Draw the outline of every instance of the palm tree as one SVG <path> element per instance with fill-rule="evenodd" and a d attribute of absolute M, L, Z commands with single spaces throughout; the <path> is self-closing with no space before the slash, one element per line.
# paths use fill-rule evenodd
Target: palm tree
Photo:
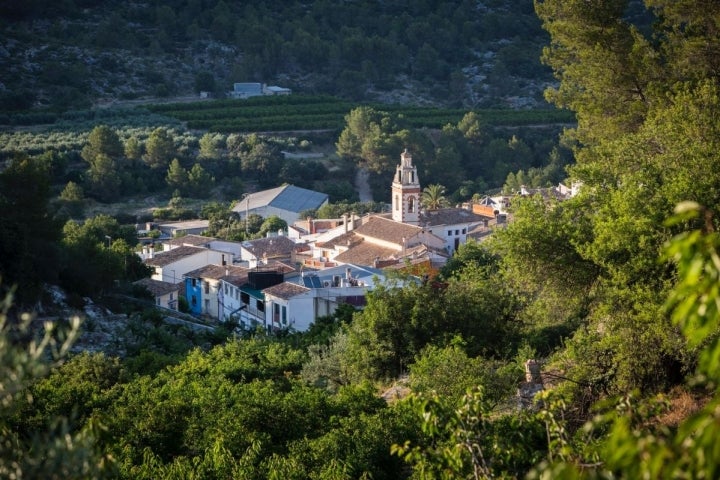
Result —
<path fill-rule="evenodd" d="M 444 195 L 445 189 L 442 185 L 436 184 L 427 186 L 423 189 L 422 198 L 422 203 L 425 208 L 429 210 L 435 210 L 443 207 L 448 203 Z"/>

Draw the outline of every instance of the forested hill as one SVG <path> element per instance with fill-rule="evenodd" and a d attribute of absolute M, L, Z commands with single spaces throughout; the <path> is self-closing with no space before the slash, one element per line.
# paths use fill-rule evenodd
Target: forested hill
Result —
<path fill-rule="evenodd" d="M 291 88 L 296 92 L 331 94 L 349 99 L 433 104 L 470 107 L 527 107 L 546 106 L 541 93 L 553 79 L 549 69 L 540 64 L 541 49 L 549 41 L 529 1 L 496 0 L 290 1 L 159 0 L 152 2 L 119 2 L 108 0 L 39 0 L 29 1 L 1 0 L 0 5 L 0 111 L 38 107 L 61 109 L 84 108 L 103 102 L 150 97 L 194 96 L 200 89 L 222 95 L 236 82 L 262 82 Z"/>

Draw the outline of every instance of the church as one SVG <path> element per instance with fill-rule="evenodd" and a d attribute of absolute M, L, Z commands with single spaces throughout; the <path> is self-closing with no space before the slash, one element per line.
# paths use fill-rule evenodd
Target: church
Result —
<path fill-rule="evenodd" d="M 468 209 L 456 207 L 428 210 L 421 207 L 422 190 L 417 172 L 417 167 L 413 165 L 411 156 L 407 149 L 401 154 L 401 163 L 396 167 L 396 171 L 392 186 L 392 219 L 396 222 L 419 226 L 430 234 L 436 235 L 444 240 L 444 249 L 450 255 L 454 253 L 460 245 L 467 241 L 468 233 L 480 225 L 487 227 L 494 218 L 478 214 Z"/>
<path fill-rule="evenodd" d="M 458 247 L 466 242 L 470 234 L 476 227 L 485 226 L 494 218 L 477 214 L 465 208 L 446 208 L 427 210 L 422 207 L 422 189 L 419 177 L 411 155 L 406 149 L 401 154 L 391 185 L 391 212 L 382 214 L 370 214 L 311 237 L 305 237 L 311 245 L 311 257 L 307 266 L 321 264 L 328 267 L 345 264 L 361 265 L 378 268 L 400 268 L 409 264 L 427 263 L 434 268 L 442 266 Z"/>

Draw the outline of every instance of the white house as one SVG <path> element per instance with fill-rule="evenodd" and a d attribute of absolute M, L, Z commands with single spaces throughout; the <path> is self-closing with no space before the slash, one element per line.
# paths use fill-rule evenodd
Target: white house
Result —
<path fill-rule="evenodd" d="M 144 263 L 154 269 L 151 279 L 174 283 L 180 283 L 183 279 L 183 275 L 191 271 L 209 264 L 220 264 L 229 257 L 227 253 L 207 248 L 192 246 L 183 246 L 167 251 L 156 253 L 150 253 L 149 257 L 144 259 Z"/>
<path fill-rule="evenodd" d="M 285 329 L 292 329 L 298 331 L 306 331 L 315 318 L 314 299 L 313 290 L 307 287 L 293 283 L 285 282 L 263 290 L 265 297 L 265 306 L 268 329 L 274 331 Z"/>
<path fill-rule="evenodd" d="M 236 202 L 232 209 L 241 219 L 245 219 L 249 214 L 256 214 L 264 218 L 275 215 L 282 219 L 289 225 L 298 220 L 300 212 L 307 210 L 317 209 L 326 204 L 329 198 L 327 194 L 289 185 L 284 185 L 271 189 L 248 194 L 242 199 Z"/>
<path fill-rule="evenodd" d="M 151 279 L 152 278 L 144 278 L 133 283 L 144 288 L 154 297 L 155 306 L 175 310 L 178 310 L 178 299 L 181 289 L 179 284 Z"/>
<path fill-rule="evenodd" d="M 488 226 L 489 222 L 495 220 L 494 217 L 490 217 L 473 213 L 472 211 L 462 208 L 444 208 L 435 210 L 425 210 L 420 213 L 420 221 L 423 227 L 427 232 L 443 239 L 445 250 L 450 254 L 454 253 L 460 245 L 466 243 L 469 232 L 473 231 L 479 225 Z"/>
<path fill-rule="evenodd" d="M 251 330 L 259 326 L 267 327 L 264 289 L 283 282 L 286 268 L 281 263 L 269 266 L 262 267 L 235 274 L 225 275 L 220 280 L 218 295 L 220 308 L 220 321 L 227 321 L 232 319 L 237 320 L 241 329 L 246 330 Z"/>
<path fill-rule="evenodd" d="M 234 241 L 222 240 L 212 237 L 191 234 L 173 238 L 163 242 L 164 249 L 169 250 L 183 246 L 193 246 L 207 248 L 226 253 L 221 264 L 231 264 L 240 260 L 241 254 L 241 243 Z"/>
<path fill-rule="evenodd" d="M 285 236 L 274 236 L 245 241 L 240 244 L 240 259 L 244 265 L 250 268 L 254 268 L 260 265 L 265 265 L 272 261 L 279 261 L 287 263 L 293 263 L 293 256 L 298 250 L 307 248 L 301 244 L 297 244 L 292 240 Z"/>
<path fill-rule="evenodd" d="M 330 315 L 342 304 L 349 304 L 361 309 L 365 304 L 367 292 L 373 289 L 377 284 L 385 282 L 386 277 L 382 270 L 354 265 L 346 265 L 319 271 L 308 271 L 292 282 L 288 281 L 262 290 L 265 297 L 265 307 L 268 330 L 292 329 L 298 331 L 305 331 L 320 317 Z"/>

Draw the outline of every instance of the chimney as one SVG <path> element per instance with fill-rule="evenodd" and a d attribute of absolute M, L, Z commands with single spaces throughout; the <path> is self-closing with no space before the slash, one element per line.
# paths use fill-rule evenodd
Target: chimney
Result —
<path fill-rule="evenodd" d="M 342 216 L 344 228 L 344 233 L 348 233 L 348 218 L 347 214 L 343 214 Z"/>
<path fill-rule="evenodd" d="M 349 226 L 349 230 L 354 230 L 355 226 L 355 213 L 353 212 L 351 212 L 349 222 L 350 222 Z"/>
<path fill-rule="evenodd" d="M 349 280 L 352 278 L 351 268 L 349 267 L 347 267 L 346 270 L 346 279 Z"/>
<path fill-rule="evenodd" d="M 309 234 L 314 234 L 314 222 L 312 217 L 308 216 L 307 218 L 308 226 L 308 230 Z"/>
<path fill-rule="evenodd" d="M 150 259 L 154 258 L 154 242 L 150 244 L 149 249 L 149 257 Z"/>

